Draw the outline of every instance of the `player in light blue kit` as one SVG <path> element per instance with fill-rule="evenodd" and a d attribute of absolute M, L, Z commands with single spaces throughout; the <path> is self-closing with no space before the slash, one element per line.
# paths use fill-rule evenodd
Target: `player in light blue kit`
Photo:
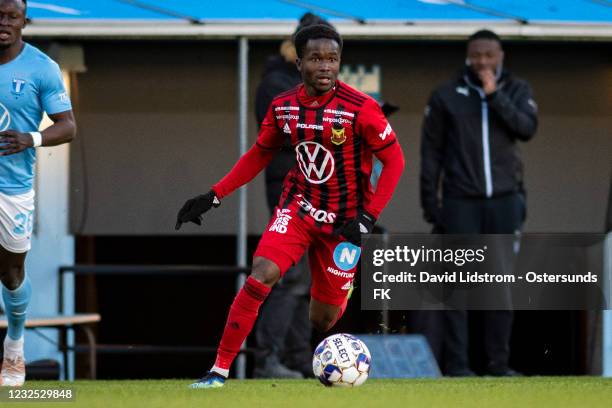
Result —
<path fill-rule="evenodd" d="M 22 31 L 26 24 L 26 0 L 0 0 L 0 279 L 2 283 L 2 294 L 8 321 L 8 331 L 4 343 L 4 356 L 0 373 L 0 386 L 22 386 L 25 380 L 25 362 L 23 348 L 23 335 L 27 308 L 31 293 L 30 282 L 24 271 L 24 263 L 30 244 L 34 207 L 33 181 L 36 146 L 53 146 L 69 142 L 74 138 L 76 127 L 70 101 L 63 84 L 61 73 L 57 64 L 40 51 L 22 40 Z M 37 131 L 45 111 L 54 123 L 41 134 Z"/>

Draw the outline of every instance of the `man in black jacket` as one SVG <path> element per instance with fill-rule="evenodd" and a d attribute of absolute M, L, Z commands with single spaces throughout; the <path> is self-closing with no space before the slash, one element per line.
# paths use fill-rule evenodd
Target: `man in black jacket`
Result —
<path fill-rule="evenodd" d="M 490 30 L 480 30 L 468 38 L 466 65 L 458 78 L 438 88 L 433 92 L 426 108 L 422 134 L 421 157 L 421 202 L 425 219 L 434 226 L 434 232 L 454 234 L 513 234 L 519 231 L 525 216 L 522 163 L 517 141 L 529 141 L 534 136 L 537 126 L 537 107 L 528 84 L 502 69 L 504 55 L 500 38 Z M 490 375 L 511 375 L 516 373 L 508 367 L 509 347 L 513 315 L 511 311 L 484 311 L 486 372 Z M 446 330 L 444 342 L 445 370 L 446 375 L 473 375 L 468 362 L 468 342 L 467 311 L 444 311 Z M 440 180 L 442 185 L 440 196 L 439 191 Z"/>

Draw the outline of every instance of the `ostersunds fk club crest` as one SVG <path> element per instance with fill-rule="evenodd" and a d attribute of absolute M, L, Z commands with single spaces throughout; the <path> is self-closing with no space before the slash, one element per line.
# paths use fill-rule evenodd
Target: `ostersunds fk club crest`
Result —
<path fill-rule="evenodd" d="M 338 128 L 332 127 L 332 131 L 331 142 L 336 145 L 340 145 L 346 141 L 345 128 L 343 127 Z"/>

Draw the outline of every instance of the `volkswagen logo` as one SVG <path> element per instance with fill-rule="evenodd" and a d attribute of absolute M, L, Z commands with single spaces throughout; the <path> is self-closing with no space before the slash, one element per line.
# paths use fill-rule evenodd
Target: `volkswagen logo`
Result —
<path fill-rule="evenodd" d="M 301 143 L 296 146 L 296 158 L 300 169 L 308 181 L 314 184 L 320 184 L 325 182 L 330 179 L 334 171 L 335 162 L 332 153 L 320 144 L 315 142 L 306 141 Z"/>

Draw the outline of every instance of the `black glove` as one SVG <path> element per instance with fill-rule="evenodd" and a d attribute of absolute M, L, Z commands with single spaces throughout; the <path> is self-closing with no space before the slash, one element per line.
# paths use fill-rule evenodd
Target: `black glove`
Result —
<path fill-rule="evenodd" d="M 348 241 L 357 246 L 361 246 L 361 235 L 371 233 L 376 221 L 374 217 L 364 212 L 359 214 L 356 218 L 347 221 L 334 231 L 337 234 L 344 238 Z"/>
<path fill-rule="evenodd" d="M 188 200 L 183 206 L 178 213 L 175 229 L 179 230 L 182 224 L 188 222 L 192 222 L 198 225 L 202 225 L 202 215 L 208 211 L 213 207 L 220 207 L 220 202 L 213 190 L 203 195 L 200 195 Z"/>

